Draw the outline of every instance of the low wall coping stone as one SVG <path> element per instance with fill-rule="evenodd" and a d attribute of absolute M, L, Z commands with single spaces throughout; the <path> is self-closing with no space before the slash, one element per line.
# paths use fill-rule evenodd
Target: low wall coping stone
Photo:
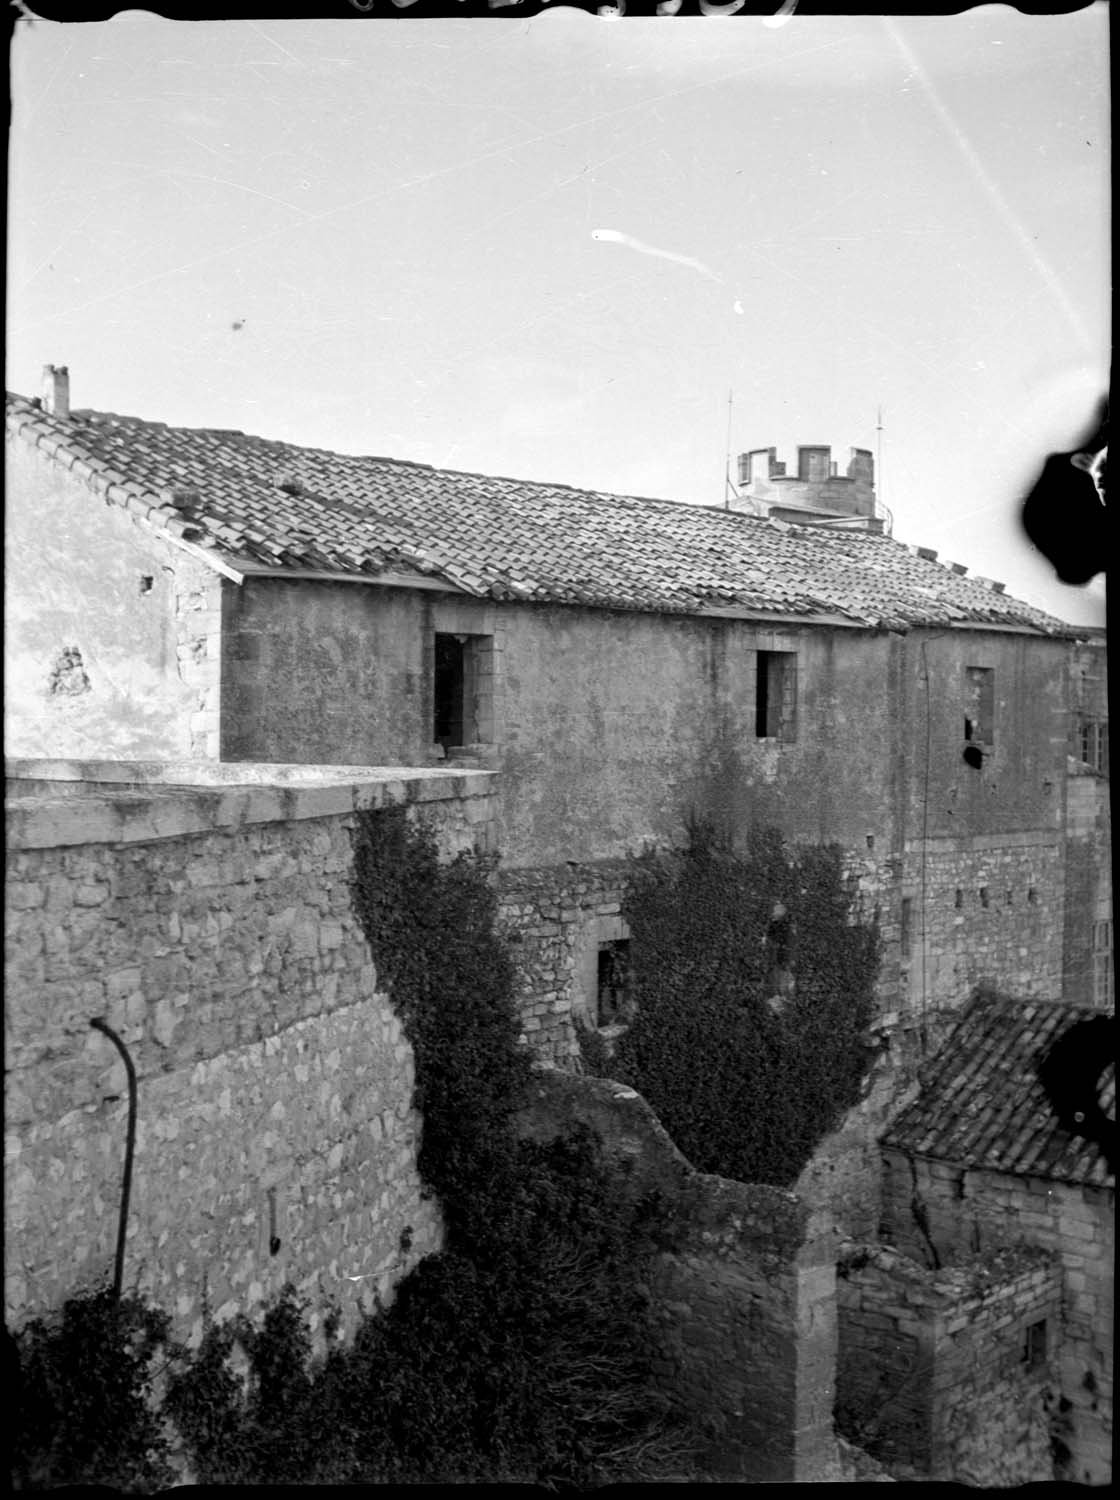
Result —
<path fill-rule="evenodd" d="M 157 762 L 96 762 L 19 760 L 6 762 L 6 828 L 9 850 L 94 844 L 146 842 L 217 830 L 232 831 L 247 825 L 345 815 L 364 809 L 490 796 L 497 773 L 479 770 L 404 767 L 310 766 L 279 763 Z"/>

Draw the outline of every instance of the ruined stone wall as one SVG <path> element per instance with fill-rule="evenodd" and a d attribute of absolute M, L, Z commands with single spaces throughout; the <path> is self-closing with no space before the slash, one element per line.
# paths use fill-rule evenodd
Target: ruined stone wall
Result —
<path fill-rule="evenodd" d="M 1008 1486 L 1053 1478 L 1048 1410 L 1053 1396 L 1052 1360 L 1060 1318 L 1060 1285 L 1055 1265 L 1043 1251 L 1004 1251 L 990 1259 L 934 1273 L 887 1247 L 862 1247 L 848 1251 L 840 1263 L 837 1282 L 839 1338 L 837 1415 L 843 1434 L 886 1463 L 931 1479 L 985 1486 Z M 1046 1326 L 1029 1344 L 1028 1328 Z"/>
<path fill-rule="evenodd" d="M 350 905 L 351 833 L 355 808 L 409 800 L 415 815 L 431 819 L 444 851 L 484 844 L 490 827 L 489 779 L 484 773 L 366 773 L 358 784 L 162 787 L 62 784 L 69 796 L 46 798 L 43 781 L 15 783 L 34 794 L 10 799 L 7 912 L 6 1315 L 15 1323 L 112 1274 L 128 1111 L 125 1066 L 108 1038 L 89 1025 L 100 1016 L 123 1038 L 138 1074 L 138 1118 L 124 1282 L 171 1312 L 178 1334 L 198 1339 L 206 1312 L 219 1317 L 260 1304 L 288 1281 L 351 1314 L 391 1287 L 442 1238 L 438 1209 L 421 1195 L 415 1157 L 420 1120 L 411 1106 L 413 1060 Z M 255 768 L 259 781 L 283 768 Z"/>
<path fill-rule="evenodd" d="M 962 1168 L 953 1164 L 914 1158 L 913 1165 L 895 1150 L 884 1151 L 883 1215 L 885 1233 L 905 1253 L 928 1263 L 934 1246 L 942 1265 L 1007 1246 L 1034 1246 L 1054 1254 L 1061 1267 L 1063 1304 L 1061 1346 L 1054 1363 L 1061 1422 L 1057 1438 L 1067 1456 L 1057 1477 L 1102 1484 L 1111 1477 L 1114 1290 L 1113 1286 L 1115 1190 Z M 917 1223 L 911 1204 L 916 1195 L 924 1209 L 928 1238 Z"/>
<path fill-rule="evenodd" d="M 710 1426 L 709 1467 L 727 1477 L 755 1482 L 837 1480 L 840 1476 L 832 1425 L 836 1347 L 835 1278 L 832 1237 L 825 1219 L 810 1213 L 793 1194 L 767 1186 L 746 1184 L 696 1172 L 673 1144 L 647 1103 L 634 1091 L 607 1080 L 578 1076 L 541 1064 L 519 1126 L 526 1135 L 544 1140 L 580 1123 L 598 1133 L 608 1153 L 629 1166 L 627 1190 L 637 1197 L 654 1190 L 659 1194 L 666 1247 L 655 1263 L 649 1290 L 655 1338 L 653 1371 L 670 1396 Z"/>

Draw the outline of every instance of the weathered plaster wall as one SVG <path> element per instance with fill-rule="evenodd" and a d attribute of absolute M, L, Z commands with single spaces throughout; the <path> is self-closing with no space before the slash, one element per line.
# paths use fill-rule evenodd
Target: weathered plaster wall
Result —
<path fill-rule="evenodd" d="M 426 742 L 430 680 L 425 681 L 422 595 L 352 584 L 249 579 L 226 593 L 223 605 L 223 715 L 221 753 L 225 760 L 272 760 L 379 765 L 423 764 L 431 759 Z"/>
<path fill-rule="evenodd" d="M 208 567 L 176 549 L 128 513 L 101 500 L 57 462 L 9 438 L 6 451 L 5 746 L 7 755 L 180 758 L 194 754 L 217 754 L 218 630 L 222 579 Z"/>
<path fill-rule="evenodd" d="M 1060 1435 L 1070 1457 L 1058 1477 L 1103 1484 L 1111 1475 L 1114 1292 L 1113 1285 L 1115 1190 L 966 1169 L 953 1164 L 915 1158 L 913 1166 L 895 1150 L 884 1151 L 883 1228 L 893 1243 L 913 1258 L 929 1262 L 929 1243 L 915 1219 L 911 1201 L 917 1196 L 926 1212 L 929 1236 L 943 1264 L 1008 1246 L 1031 1245 L 1052 1253 L 1061 1265 L 1063 1300 L 1062 1344 L 1055 1366 L 1064 1430 Z"/>
<path fill-rule="evenodd" d="M 713 1425 L 707 1462 L 717 1475 L 752 1482 L 837 1480 L 841 1477 L 832 1425 L 837 1331 L 832 1237 L 825 1220 L 810 1213 L 793 1194 L 765 1186 L 744 1184 L 696 1172 L 675 1147 L 647 1103 L 632 1090 L 605 1080 L 575 1075 L 541 1065 L 520 1123 L 524 1134 L 543 1140 L 579 1123 L 595 1130 L 609 1153 L 628 1166 L 628 1189 L 636 1198 L 653 1190 L 660 1194 L 667 1246 L 656 1261 L 649 1290 L 656 1345 L 653 1369 L 667 1391 L 697 1417 Z"/>
<path fill-rule="evenodd" d="M 17 783 L 10 814 L 6 924 L 7 1036 L 6 1302 L 8 1319 L 17 1321 L 112 1273 L 128 1106 L 124 1066 L 110 1041 L 89 1023 L 103 1017 L 128 1046 L 139 1077 L 138 1128 L 124 1281 L 173 1313 L 179 1333 L 198 1338 L 205 1310 L 219 1316 L 258 1305 L 288 1280 L 352 1311 L 390 1288 L 441 1240 L 438 1210 L 419 1193 L 411 1050 L 378 980 L 349 898 L 354 808 L 407 800 L 433 822 L 444 851 L 488 843 L 491 781 L 484 773 L 367 773 L 357 782 L 307 778 L 267 785 L 268 768 L 248 768 L 250 785 L 189 788 L 112 783 L 50 799 L 41 780 Z"/>
<path fill-rule="evenodd" d="M 1063 822 L 1065 761 L 1068 731 L 1067 641 L 971 629 L 934 632 L 916 631 L 901 639 L 900 710 L 903 732 L 899 749 L 905 763 L 904 841 L 1018 832 L 1060 831 Z M 964 761 L 964 719 L 968 707 L 964 673 L 969 666 L 993 670 L 994 721 L 992 742 L 977 770 Z"/>
<path fill-rule="evenodd" d="M 1053 1371 L 1048 1357 L 1033 1365 L 1024 1360 L 1027 1327 L 1045 1320 L 1050 1350 L 1057 1342 L 1061 1295 L 1056 1269 L 1045 1252 L 1017 1250 L 940 1272 L 930 1271 L 895 1251 L 880 1247 L 857 1247 L 846 1253 L 838 1266 L 837 1289 L 839 1336 L 837 1422 L 843 1434 L 882 1461 L 933 1479 L 983 1486 L 1009 1486 L 1053 1479 L 1048 1408 L 1052 1400 Z"/>

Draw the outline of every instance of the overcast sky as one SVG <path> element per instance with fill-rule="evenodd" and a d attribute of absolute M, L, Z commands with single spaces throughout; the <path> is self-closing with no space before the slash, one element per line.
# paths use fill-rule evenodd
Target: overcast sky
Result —
<path fill-rule="evenodd" d="M 881 492 L 900 540 L 928 545 L 1072 621 L 1103 624 L 1103 589 L 1065 589 L 1017 529 L 1018 500 L 1046 452 L 1071 447 L 1109 378 L 1107 9 L 1037 18 L 994 5 L 953 17 L 792 18 L 777 27 L 749 17 L 606 20 L 565 8 L 532 18 L 171 23 L 137 11 L 97 24 L 18 23 L 12 57 L 7 386 L 36 395 L 44 362 L 70 365 L 73 403 L 179 424 L 235 428 L 306 445 L 720 506 L 730 411 L 731 452 L 774 445 L 793 464 L 796 444 L 831 443 L 843 469 L 851 446 L 882 447 Z"/>

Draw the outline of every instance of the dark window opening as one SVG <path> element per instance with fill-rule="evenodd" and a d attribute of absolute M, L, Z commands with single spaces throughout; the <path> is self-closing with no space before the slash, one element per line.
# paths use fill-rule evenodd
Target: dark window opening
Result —
<path fill-rule="evenodd" d="M 434 639 L 433 686 L 433 742 L 442 746 L 445 751 L 490 742 L 492 737 L 493 673 L 492 637 L 436 632 Z"/>
<path fill-rule="evenodd" d="M 152 575 L 141 575 L 139 581 L 139 590 L 140 594 L 145 594 L 153 590 L 154 578 Z"/>
<path fill-rule="evenodd" d="M 434 725 L 433 740 L 445 748 L 463 745 L 464 716 L 465 637 L 438 633 L 435 637 L 434 696 Z"/>
<path fill-rule="evenodd" d="M 1037 892 L 1035 888 L 1031 887 L 1028 889 L 1027 896 L 1028 904 L 1033 905 L 1037 904 Z"/>
<path fill-rule="evenodd" d="M 597 1026 L 602 1027 L 628 1023 L 632 1018 L 630 947 L 629 939 L 617 939 L 599 944 L 597 975 Z"/>
<path fill-rule="evenodd" d="M 912 955 L 912 898 L 904 897 L 901 904 L 900 938 L 902 960 L 909 960 Z"/>
<path fill-rule="evenodd" d="M 988 748 L 994 743 L 994 669 L 978 667 L 966 667 L 965 672 L 965 697 L 964 738 L 966 743 Z"/>
<path fill-rule="evenodd" d="M 1027 1326 L 1025 1332 L 1022 1362 L 1032 1369 L 1045 1365 L 1047 1358 L 1047 1321 L 1043 1319 Z"/>
<path fill-rule="evenodd" d="M 986 909 L 989 907 L 989 892 L 987 887 L 981 887 L 979 893 L 981 906 Z"/>
<path fill-rule="evenodd" d="M 756 737 L 776 739 L 787 742 L 796 741 L 797 723 L 797 655 L 793 652 L 758 651 L 756 655 L 756 683 L 755 728 Z"/>
<path fill-rule="evenodd" d="M 954 904 L 956 909 L 960 909 L 963 908 L 964 900 L 963 890 L 958 887 L 955 891 Z"/>

